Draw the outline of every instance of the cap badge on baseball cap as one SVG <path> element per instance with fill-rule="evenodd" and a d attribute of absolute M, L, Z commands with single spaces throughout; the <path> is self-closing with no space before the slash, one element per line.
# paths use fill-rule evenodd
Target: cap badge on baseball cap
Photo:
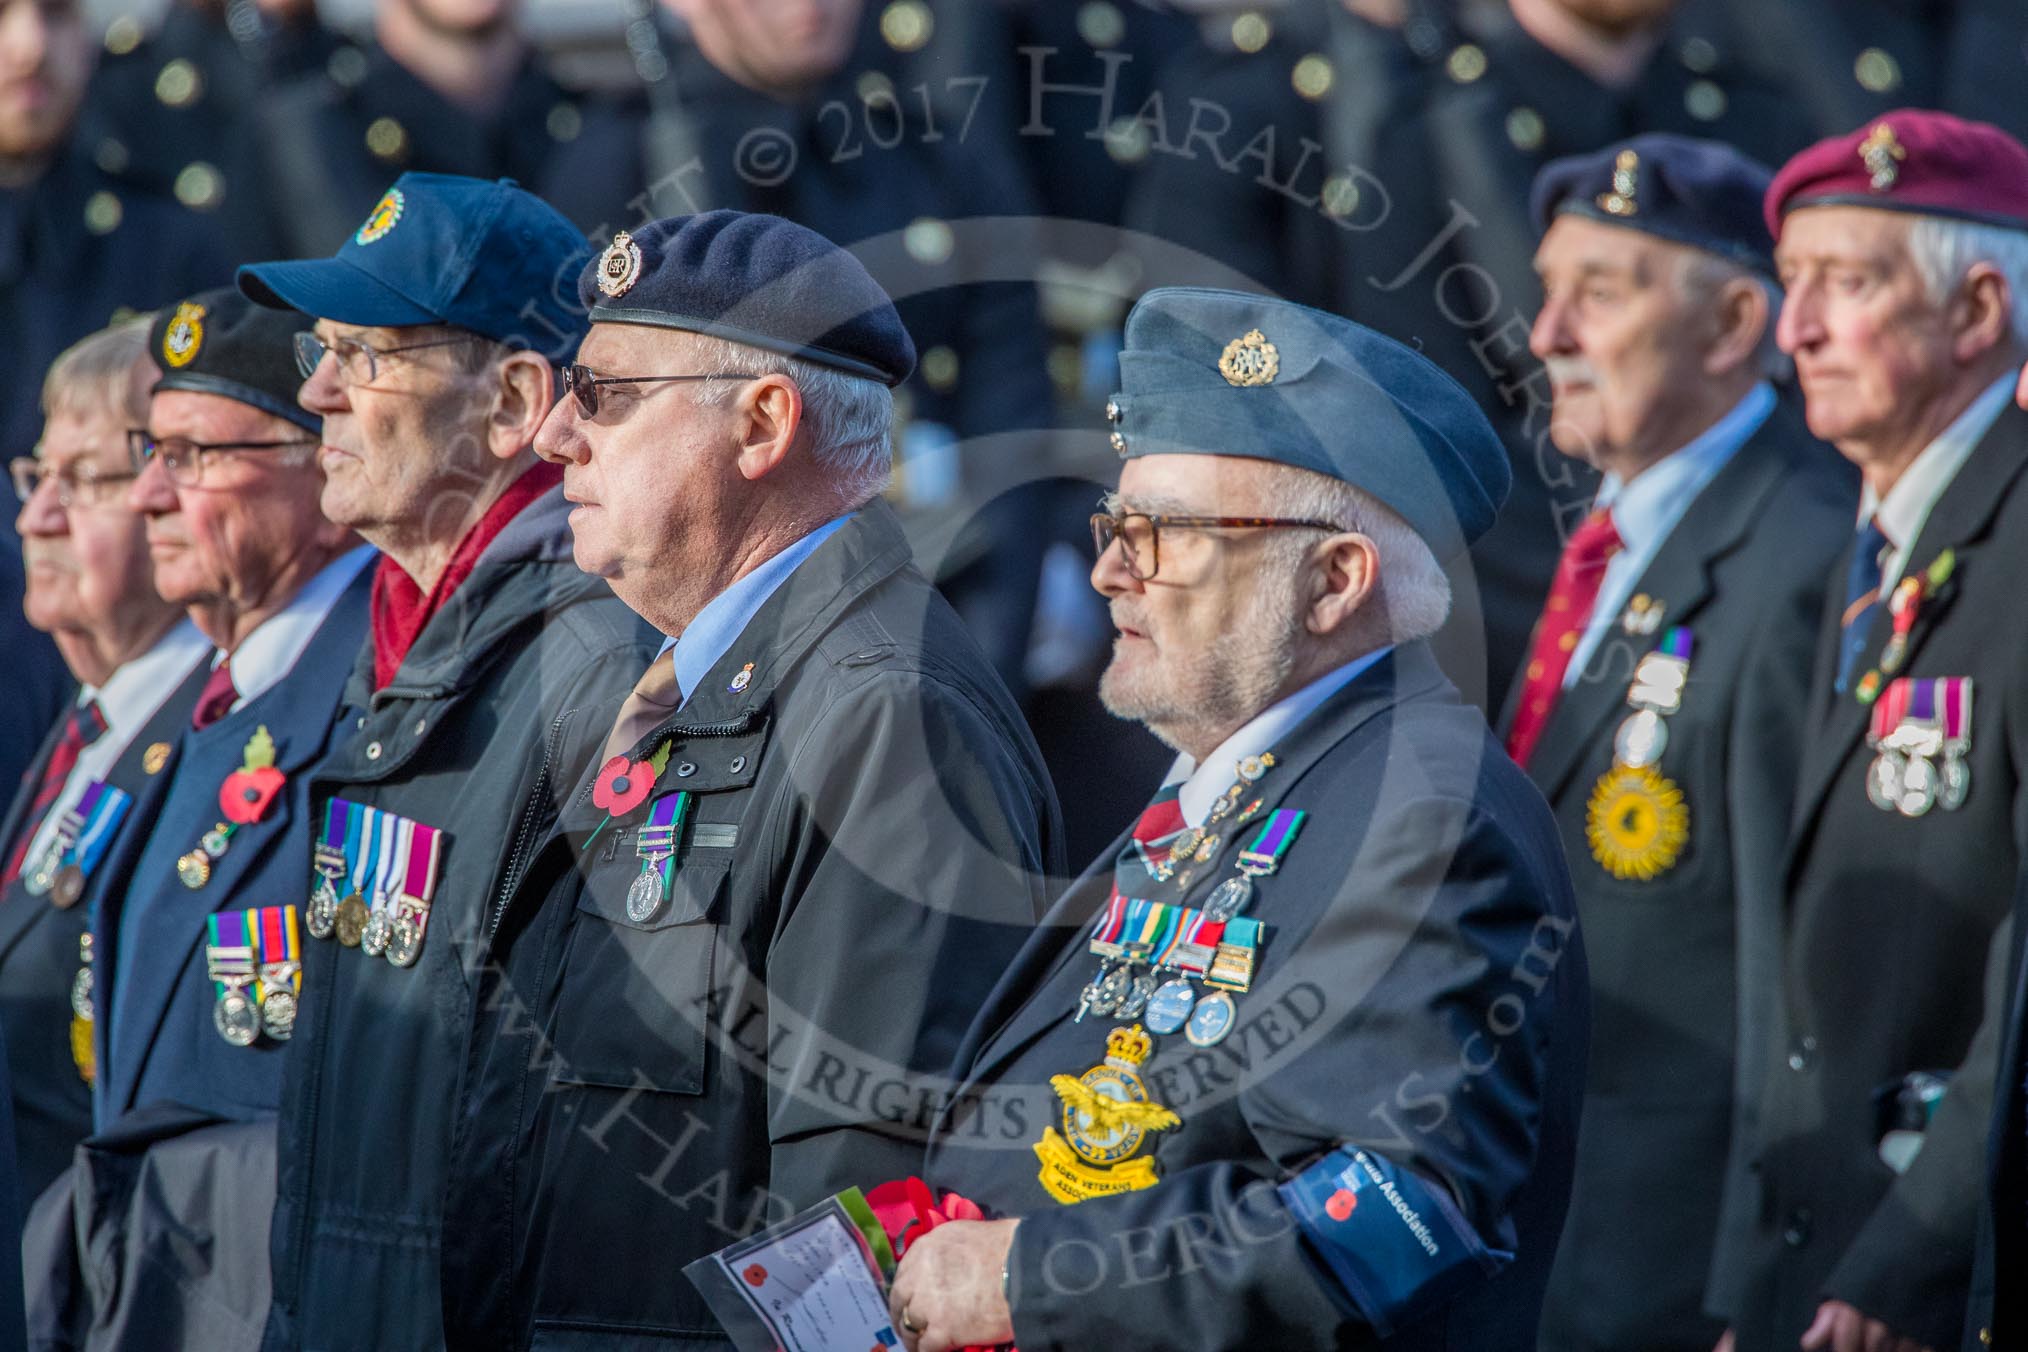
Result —
<path fill-rule="evenodd" d="M 1900 143 L 1891 124 L 1883 121 L 1874 126 L 1857 151 L 1870 176 L 1870 187 L 1877 192 L 1884 192 L 1894 187 L 1899 177 L 1898 161 L 1906 160 L 1907 151 Z"/>
<path fill-rule="evenodd" d="M 616 234 L 612 242 L 601 255 L 597 267 L 597 285 L 601 293 L 610 298 L 617 298 L 624 295 L 634 286 L 640 275 L 643 263 L 641 250 L 629 232 L 623 231 Z"/>
<path fill-rule="evenodd" d="M 1630 148 L 1621 150 L 1615 160 L 1611 190 L 1598 195 L 1594 200 L 1601 209 L 1614 216 L 1629 217 L 1638 213 L 1637 196 L 1639 182 L 1639 154 Z"/>
<path fill-rule="evenodd" d="M 203 305 L 185 301 L 178 304 L 164 332 L 161 344 L 161 350 L 164 362 L 172 368 L 181 368 L 187 365 L 196 357 L 203 342 L 205 309 Z"/>
<path fill-rule="evenodd" d="M 1271 384 L 1275 379 L 1280 367 L 1279 351 L 1273 343 L 1267 340 L 1259 329 L 1254 329 L 1225 346 L 1218 364 L 1220 372 L 1230 385 L 1237 387 L 1251 387 Z"/>
<path fill-rule="evenodd" d="M 405 206 L 404 195 L 400 189 L 392 188 L 380 199 L 356 233 L 355 242 L 362 246 L 374 243 L 388 234 L 400 220 Z"/>

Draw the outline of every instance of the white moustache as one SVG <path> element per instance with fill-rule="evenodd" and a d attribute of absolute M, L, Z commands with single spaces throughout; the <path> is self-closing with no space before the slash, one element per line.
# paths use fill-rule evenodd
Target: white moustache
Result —
<path fill-rule="evenodd" d="M 1576 385 L 1595 385 L 1599 383 L 1596 371 L 1586 359 L 1579 357 L 1550 357 L 1545 359 L 1544 365 L 1552 384 L 1561 386 Z"/>

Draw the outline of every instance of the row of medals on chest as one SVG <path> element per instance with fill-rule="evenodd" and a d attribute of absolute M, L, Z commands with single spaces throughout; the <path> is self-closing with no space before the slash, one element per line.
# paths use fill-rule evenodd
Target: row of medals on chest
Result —
<path fill-rule="evenodd" d="M 210 979 L 224 987 L 214 1006 L 214 1025 L 222 1038 L 235 1047 L 250 1047 L 263 1033 L 277 1042 L 291 1038 L 299 1002 L 293 985 L 300 965 L 292 960 L 257 963 L 253 947 L 213 947 L 206 956 Z M 247 990 L 258 978 L 259 994 Z"/>
<path fill-rule="evenodd" d="M 314 866 L 318 879 L 306 908 L 305 928 L 320 941 L 334 938 L 344 947 L 359 949 L 371 958 L 383 957 L 396 967 L 411 967 L 419 957 L 424 931 L 419 899 L 403 897 L 399 907 L 390 904 L 384 888 L 377 902 L 370 904 L 363 890 L 356 886 L 341 896 L 337 886 L 347 873 L 348 862 L 343 847 L 320 841 L 315 848 Z"/>
<path fill-rule="evenodd" d="M 1211 993 L 1200 997 L 1192 981 L 1192 973 L 1176 966 L 1176 976 L 1161 981 L 1154 954 L 1141 944 L 1108 945 L 1095 938 L 1089 947 L 1101 960 L 1100 970 L 1081 991 L 1074 1023 L 1091 1013 L 1129 1023 L 1138 1020 L 1151 1034 L 1168 1035 L 1182 1030 L 1191 1044 L 1207 1048 L 1223 1040 L 1237 1021 L 1233 993 L 1244 994 L 1251 986 L 1257 955 L 1254 948 L 1221 943 L 1202 966 L 1202 980 Z M 1156 883 L 1173 884 L 1179 895 L 1187 890 L 1197 867 L 1215 858 L 1224 841 L 1224 833 L 1240 829 L 1261 814 L 1261 798 L 1239 806 L 1276 761 L 1272 753 L 1242 758 L 1237 767 L 1238 779 L 1213 803 L 1204 825 L 1184 831 L 1162 860 L 1149 864 L 1149 873 Z M 1200 910 L 1206 920 L 1223 923 L 1238 917 L 1252 901 L 1256 879 L 1272 874 L 1279 866 L 1279 856 L 1241 857 L 1235 874 L 1215 887 Z"/>

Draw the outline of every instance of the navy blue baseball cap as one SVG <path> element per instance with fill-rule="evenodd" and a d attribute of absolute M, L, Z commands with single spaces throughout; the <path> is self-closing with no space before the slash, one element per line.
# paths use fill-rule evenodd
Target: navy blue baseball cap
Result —
<path fill-rule="evenodd" d="M 1613 144 L 1596 152 L 1552 160 L 1538 172 L 1531 194 L 1531 216 L 1539 236 L 1558 215 L 1571 213 L 1707 251 L 1773 278 L 1773 239 L 1764 218 L 1763 203 L 1774 173 L 1767 167 L 1723 143 L 1655 132 Z"/>
<path fill-rule="evenodd" d="M 812 230 L 776 216 L 728 209 L 654 221 L 634 232 L 623 232 L 582 270 L 577 294 L 592 323 L 627 323 L 687 330 L 777 352 L 894 386 L 906 380 L 917 360 L 914 345 L 891 299 L 852 253 Z"/>
<path fill-rule="evenodd" d="M 1161 288 L 1145 294 L 1126 319 L 1120 390 L 1107 404 L 1114 448 L 1123 458 L 1176 453 L 1246 457 L 1289 465 L 1351 484 L 1395 510 L 1442 561 L 1454 558 L 1489 528 L 1512 483 L 1509 454 L 1479 406 L 1458 382 L 1417 352 L 1354 321 L 1287 301 L 1251 294 L 1199 288 Z"/>
<path fill-rule="evenodd" d="M 507 180 L 491 181 L 445 174 L 405 173 L 392 186 L 333 258 L 242 265 L 235 276 L 242 293 L 259 304 L 353 325 L 387 327 L 446 324 L 560 361 L 573 354 L 587 327 L 573 284 L 590 247 L 582 234 L 551 206 Z"/>

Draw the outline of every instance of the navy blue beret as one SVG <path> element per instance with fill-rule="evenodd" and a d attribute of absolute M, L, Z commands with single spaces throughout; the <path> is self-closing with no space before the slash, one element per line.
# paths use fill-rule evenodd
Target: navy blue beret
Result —
<path fill-rule="evenodd" d="M 1457 381 L 1411 349 L 1355 322 L 1294 303 L 1246 293 L 1194 288 L 1162 288 L 1147 293 L 1129 313 L 1120 361 L 1122 389 L 1108 404 L 1115 448 L 1124 458 L 1179 453 L 1241 456 L 1290 465 L 1354 485 L 1394 510 L 1413 527 L 1441 561 L 1457 556 L 1491 526 L 1513 480 L 1509 455 L 1478 405 Z"/>
<path fill-rule="evenodd" d="M 1774 243 L 1765 221 L 1762 206 L 1773 171 L 1725 143 L 1652 132 L 1595 152 L 1553 160 L 1538 172 L 1531 194 L 1531 215 L 1538 235 L 1546 231 L 1554 217 L 1565 212 L 1646 232 L 1668 241 L 1705 250 L 1772 277 Z"/>
<path fill-rule="evenodd" d="M 577 291 L 591 321 L 640 324 L 702 333 L 785 354 L 895 386 L 906 379 L 915 366 L 916 350 L 890 298 L 854 255 L 814 231 L 778 217 L 729 209 L 654 221 L 636 232 L 623 232 L 582 271 Z"/>
<path fill-rule="evenodd" d="M 153 391 L 182 390 L 225 396 L 283 418 L 315 434 L 321 430 L 321 417 L 300 407 L 296 396 L 304 380 L 297 368 L 293 348 L 294 334 L 305 327 L 301 316 L 256 306 L 231 286 L 199 293 L 163 309 L 155 317 L 149 333 L 149 353 L 163 372 Z"/>
<path fill-rule="evenodd" d="M 244 265 L 236 273 L 240 289 L 256 302 L 350 325 L 390 328 L 444 323 L 560 362 L 573 354 L 586 328 L 571 284 L 590 248 L 582 234 L 551 206 L 507 180 L 491 181 L 455 175 L 408 173 L 400 176 L 333 258 Z"/>

